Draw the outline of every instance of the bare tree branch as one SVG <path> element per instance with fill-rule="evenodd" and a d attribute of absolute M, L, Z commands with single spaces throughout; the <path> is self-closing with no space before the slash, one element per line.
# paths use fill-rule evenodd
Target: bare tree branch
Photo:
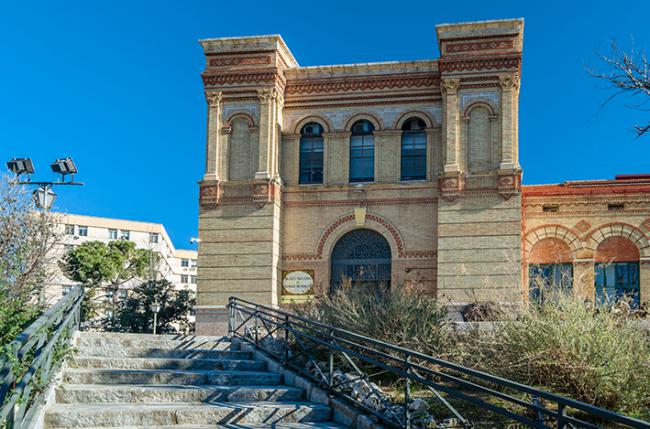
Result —
<path fill-rule="evenodd" d="M 650 64 L 645 53 L 641 53 L 633 49 L 628 52 L 620 50 L 615 41 L 611 41 L 611 54 L 604 55 L 597 52 L 596 55 L 608 70 L 607 72 L 600 72 L 590 69 L 586 70 L 591 76 L 607 84 L 600 89 L 615 91 L 605 99 L 594 116 L 598 115 L 612 100 L 622 95 L 627 95 L 631 97 L 645 97 L 642 101 L 632 104 L 626 104 L 626 107 L 644 111 L 648 110 L 640 108 L 650 101 Z M 650 122 L 646 125 L 635 125 L 634 129 L 638 138 L 645 134 L 650 132 Z"/>

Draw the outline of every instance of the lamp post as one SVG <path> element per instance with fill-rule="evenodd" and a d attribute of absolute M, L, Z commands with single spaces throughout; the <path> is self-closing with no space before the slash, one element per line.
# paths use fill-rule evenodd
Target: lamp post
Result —
<path fill-rule="evenodd" d="M 12 185 L 33 185 L 39 187 L 33 192 L 32 197 L 36 206 L 45 212 L 50 210 L 57 196 L 52 190 L 52 186 L 63 185 L 83 185 L 83 183 L 74 181 L 74 176 L 78 171 L 76 166 L 72 158 L 68 157 L 55 160 L 51 165 L 52 172 L 62 175 L 59 181 L 31 181 L 30 177 L 35 171 L 34 165 L 31 158 L 14 158 L 6 163 L 9 170 L 16 174 L 17 180 L 11 182 Z M 21 180 L 21 175 L 27 175 L 26 180 Z M 67 176 L 70 176 L 70 180 L 65 181 Z"/>
<path fill-rule="evenodd" d="M 157 331 L 157 315 L 161 309 L 161 305 L 157 303 L 153 303 L 150 308 L 154 314 L 153 331 L 153 335 L 156 335 Z"/>

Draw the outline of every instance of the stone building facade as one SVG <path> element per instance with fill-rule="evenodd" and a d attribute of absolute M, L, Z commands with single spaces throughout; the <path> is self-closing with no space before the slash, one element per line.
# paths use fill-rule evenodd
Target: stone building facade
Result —
<path fill-rule="evenodd" d="M 205 175 L 200 183 L 197 331 L 208 332 L 224 315 L 224 306 L 232 294 L 262 304 L 280 305 L 283 301 L 282 277 L 291 272 L 308 273 L 317 289 L 335 288 L 342 277 L 399 285 L 412 284 L 433 295 L 443 297 L 458 306 L 477 300 L 488 300 L 520 305 L 527 300 L 527 247 L 536 245 L 528 228 L 535 228 L 534 213 L 522 223 L 534 197 L 522 203 L 521 169 L 518 159 L 518 107 L 523 39 L 523 19 L 440 25 L 436 27 L 440 57 L 433 60 L 307 67 L 300 67 L 280 35 L 201 40 L 207 63 L 202 75 L 208 108 Z"/>

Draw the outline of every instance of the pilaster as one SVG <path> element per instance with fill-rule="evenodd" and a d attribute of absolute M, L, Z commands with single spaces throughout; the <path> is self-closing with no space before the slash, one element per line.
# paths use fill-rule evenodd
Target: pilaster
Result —
<path fill-rule="evenodd" d="M 459 161 L 459 125 L 458 88 L 460 84 L 460 79 L 456 78 L 443 78 L 441 82 L 441 86 L 443 94 L 444 126 L 445 160 L 443 172 L 457 172 L 460 170 Z"/>
<path fill-rule="evenodd" d="M 221 169 L 220 162 L 221 158 L 220 154 L 221 150 L 220 139 L 222 92 L 211 92 L 205 94 L 208 106 L 207 123 L 206 165 L 205 175 L 203 180 L 208 181 L 220 180 Z"/>
<path fill-rule="evenodd" d="M 324 145 L 324 184 L 334 184 L 339 185 L 348 183 L 349 179 L 349 163 L 350 141 L 351 132 L 331 132 L 323 133 Z"/>
<path fill-rule="evenodd" d="M 501 89 L 501 119 L 502 141 L 502 148 L 500 169 L 505 170 L 515 170 L 520 169 L 515 150 L 517 128 L 516 121 L 516 111 L 515 107 L 517 103 L 516 98 L 519 82 L 519 74 L 509 74 L 498 77 Z"/>

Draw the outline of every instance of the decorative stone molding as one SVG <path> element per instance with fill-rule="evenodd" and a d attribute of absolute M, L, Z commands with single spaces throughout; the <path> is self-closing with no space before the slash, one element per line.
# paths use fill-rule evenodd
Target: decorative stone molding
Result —
<path fill-rule="evenodd" d="M 220 202 L 222 194 L 222 186 L 220 181 L 209 183 L 201 183 L 200 188 L 199 202 L 201 207 L 207 209 L 213 209 L 217 207 Z"/>
<path fill-rule="evenodd" d="M 525 260 L 527 261 L 531 250 L 535 244 L 542 240 L 549 238 L 559 239 L 568 245 L 572 252 L 574 260 L 578 259 L 579 253 L 584 247 L 582 242 L 576 233 L 563 225 L 555 224 L 550 224 L 537 227 L 527 232 L 524 236 L 524 252 Z"/>
<path fill-rule="evenodd" d="M 506 199 L 508 199 L 513 196 L 521 193 L 521 173 L 517 171 L 513 172 L 503 172 L 499 171 L 498 174 L 497 185 L 498 193 Z"/>
<path fill-rule="evenodd" d="M 267 88 L 263 89 L 258 89 L 257 92 L 259 100 L 264 102 L 267 101 L 274 100 L 278 98 L 279 94 L 276 88 Z"/>
<path fill-rule="evenodd" d="M 479 70 L 519 69 L 521 64 L 521 57 L 517 56 L 509 57 L 485 58 L 454 59 L 440 60 L 439 67 L 441 72 L 457 72 Z"/>
<path fill-rule="evenodd" d="M 253 183 L 250 187 L 251 200 L 255 205 L 264 207 L 263 206 L 275 200 L 280 198 L 280 187 L 276 182 L 268 181 L 270 182 L 257 183 Z"/>
<path fill-rule="evenodd" d="M 209 107 L 213 108 L 218 107 L 222 100 L 223 96 L 222 92 L 213 92 L 209 93 L 205 93 L 206 100 L 209 106 Z"/>
<path fill-rule="evenodd" d="M 439 190 L 442 197 L 448 201 L 453 201 L 460 196 L 464 188 L 464 175 L 459 172 L 454 173 L 445 173 L 445 175 L 439 178 L 438 182 L 439 184 Z"/>
<path fill-rule="evenodd" d="M 239 55 L 237 56 L 221 56 L 217 58 L 210 58 L 208 62 L 208 67 L 214 68 L 219 67 L 246 66 L 255 65 L 264 65 L 272 63 L 272 58 L 270 55 L 266 55 L 244 56 Z"/>
<path fill-rule="evenodd" d="M 429 87 L 434 87 L 438 85 L 440 76 L 436 73 L 405 73 L 401 74 L 353 77 L 352 75 L 344 80 L 322 79 L 312 79 L 288 80 L 286 88 L 286 94 L 291 95 L 321 93 L 344 92 L 359 92 L 377 90 Z"/>
<path fill-rule="evenodd" d="M 519 87 L 520 82 L 520 78 L 518 74 L 514 74 L 510 75 L 504 75 L 499 77 L 499 83 L 502 89 L 506 90 L 513 89 L 518 89 Z"/>
<path fill-rule="evenodd" d="M 585 220 L 583 219 L 575 225 L 575 228 L 582 232 L 582 233 L 586 233 L 591 227 L 591 224 Z"/>
<path fill-rule="evenodd" d="M 612 223 L 604 224 L 593 230 L 585 237 L 586 247 L 595 252 L 599 244 L 606 239 L 611 237 L 618 236 L 628 239 L 636 246 L 639 251 L 640 256 L 645 257 L 650 257 L 650 240 L 646 234 L 635 226 L 626 223 L 618 222 L 614 222 Z"/>
<path fill-rule="evenodd" d="M 454 78 L 443 78 L 441 81 L 441 88 L 443 92 L 443 93 L 447 94 L 451 93 L 455 94 L 458 89 L 460 85 L 460 79 Z"/>

